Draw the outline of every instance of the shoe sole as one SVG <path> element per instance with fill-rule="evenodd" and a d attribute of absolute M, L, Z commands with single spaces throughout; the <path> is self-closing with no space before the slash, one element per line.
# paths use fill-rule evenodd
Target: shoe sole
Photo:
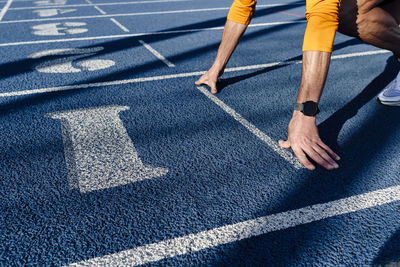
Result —
<path fill-rule="evenodd" d="M 378 98 L 379 99 L 377 99 L 380 104 L 387 106 L 400 106 L 400 100 L 396 102 L 397 101 L 382 101 L 382 100 Z"/>

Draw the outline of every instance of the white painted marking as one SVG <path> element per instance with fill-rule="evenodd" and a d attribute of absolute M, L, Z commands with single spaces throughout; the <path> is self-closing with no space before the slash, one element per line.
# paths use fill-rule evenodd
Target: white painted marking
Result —
<path fill-rule="evenodd" d="M 91 5 L 102 14 L 104 15 L 107 13 L 105 11 L 100 8 L 96 5 L 95 5 L 89 0 L 84 0 L 90 5 Z"/>
<path fill-rule="evenodd" d="M 257 128 L 254 124 L 251 123 L 222 101 L 214 95 L 211 94 L 206 88 L 202 86 L 198 86 L 199 91 L 201 92 L 223 110 L 231 116 L 243 126 L 253 134 L 261 140 L 274 151 L 284 159 L 293 165 L 297 169 L 303 168 L 301 164 L 293 154 L 287 150 L 283 149 L 279 146 L 277 142 Z"/>
<path fill-rule="evenodd" d="M 153 48 L 148 44 L 142 40 L 138 40 L 139 42 L 140 43 L 149 51 L 156 57 L 164 63 L 169 67 L 175 67 L 175 65 L 168 60 L 156 50 Z"/>
<path fill-rule="evenodd" d="M 65 14 L 77 11 L 77 9 L 39 9 L 41 10 L 36 10 L 32 12 L 37 13 L 38 16 L 43 17 L 52 17 L 61 14 Z"/>
<path fill-rule="evenodd" d="M 177 74 L 157 76 L 138 78 L 95 83 L 86 84 L 70 85 L 37 89 L 26 90 L 0 93 L 0 97 L 14 97 L 28 95 L 48 93 L 62 91 L 100 87 L 128 84 L 147 82 L 172 79 L 192 77 L 200 76 L 207 71 L 196 71 L 198 72 L 193 72 Z M 279 62 L 246 66 L 241 67 L 229 68 L 226 69 L 225 72 L 233 72 L 249 70 L 261 69 L 274 66 L 281 65 L 285 65 L 300 64 L 302 61 L 289 61 L 287 62 Z M 338 59 L 342 59 L 354 57 L 377 55 L 382 54 L 391 53 L 390 51 L 384 50 L 374 50 L 372 51 L 362 52 L 358 53 L 354 53 L 339 55 L 332 56 L 332 60 Z"/>
<path fill-rule="evenodd" d="M 85 70 L 90 71 L 94 71 L 106 69 L 111 67 L 115 65 L 115 62 L 111 60 L 97 59 L 93 59 L 91 60 L 80 61 L 75 64 Z"/>
<path fill-rule="evenodd" d="M 90 4 L 78 4 L 66 5 L 56 6 L 52 5 L 52 7 L 86 7 L 95 5 L 100 6 L 107 6 L 126 5 L 143 4 L 160 3 L 179 2 L 184 2 L 193 1 L 191 0 L 155 0 L 153 1 L 145 1 L 125 2 L 106 3 Z M 16 8 L 10 8 L 10 10 L 25 10 L 41 8 L 39 7 L 18 7 Z M 277 4 L 275 5 L 270 5 L 273 6 L 280 6 L 283 4 Z M 32 1 L 30 0 L 25 0 L 28 1 Z M 4 1 L 0 1 L 1 2 L 6 2 Z"/>
<path fill-rule="evenodd" d="M 6 4 L 0 12 L 0 20 L 1 22 L 4 17 L 7 11 L 9 10 L 10 6 L 11 5 L 13 0 L 8 0 Z"/>
<path fill-rule="evenodd" d="M 100 190 L 163 176 L 168 172 L 168 169 L 162 168 L 158 168 L 144 165 L 140 159 L 136 150 L 119 116 L 119 112 L 130 109 L 125 106 L 107 106 L 88 109 L 65 111 L 47 114 L 46 116 L 55 119 L 61 120 L 65 159 L 69 175 L 69 179 L 71 188 L 79 188 L 80 192 L 88 192 Z"/>
<path fill-rule="evenodd" d="M 228 225 L 197 233 L 166 240 L 156 243 L 149 244 L 109 255 L 75 263 L 68 266 L 114 266 L 119 265 L 132 266 L 143 265 L 174 257 L 215 247 L 225 244 L 231 243 L 277 231 L 286 229 L 318 221 L 367 209 L 395 202 L 400 200 L 400 186 L 394 186 L 388 188 L 325 203 L 313 205 L 298 209 L 257 218 L 234 224 Z"/>
<path fill-rule="evenodd" d="M 125 32 L 129 32 L 129 29 L 128 29 L 120 23 L 115 19 L 114 18 L 110 18 L 111 21 L 115 24 L 121 29 Z"/>
<path fill-rule="evenodd" d="M 55 49 L 42 51 L 31 54 L 28 58 L 36 58 L 34 59 L 49 57 L 56 57 L 56 59 L 49 59 L 42 62 L 34 67 L 38 72 L 47 73 L 77 73 L 83 70 L 93 71 L 105 69 L 109 68 L 115 65 L 115 62 L 111 60 L 105 60 L 101 59 L 77 61 L 83 58 L 96 55 L 96 54 L 104 49 L 103 47 L 95 47 L 93 48 L 88 48 L 76 49 L 72 48 L 62 49 Z M 75 61 L 77 63 L 75 64 L 83 69 L 77 68 L 72 65 Z"/>
<path fill-rule="evenodd" d="M 38 1 L 34 2 L 35 5 L 40 6 L 63 6 L 65 5 L 67 1 L 65 0 L 40 0 L 42 1 Z"/>
<path fill-rule="evenodd" d="M 106 12 L 96 5 L 93 7 L 101 13 L 101 14 L 106 15 Z"/>
<path fill-rule="evenodd" d="M 56 39 L 51 40 L 29 41 L 9 43 L 0 43 L 0 47 L 11 46 L 25 45 L 40 44 L 54 43 L 67 42 L 84 41 L 93 40 L 118 39 L 133 37 L 149 36 L 170 34 L 181 33 L 190 33 L 195 32 L 210 31 L 223 30 L 224 26 L 219 27 L 205 28 L 183 30 L 169 31 L 158 32 L 138 33 L 131 34 L 113 35 L 105 36 L 83 37 L 78 38 Z M 248 26 L 249 28 L 258 27 L 263 27 L 276 26 L 290 24 L 294 24 L 305 23 L 306 20 L 302 21 L 293 21 L 279 22 L 267 23 L 251 24 Z"/>
<path fill-rule="evenodd" d="M 77 28 L 79 27 L 86 26 L 86 23 L 82 22 L 67 22 L 65 23 L 54 23 L 44 24 L 33 26 L 31 27 L 33 35 L 46 36 L 60 36 L 69 34 L 70 35 L 79 34 L 87 32 L 89 30 L 86 28 Z"/>
<path fill-rule="evenodd" d="M 40 22 L 44 21 L 67 20 L 86 19 L 105 18 L 112 17 L 116 17 L 139 16 L 146 16 L 155 15 L 174 14 L 189 13 L 202 12 L 206 12 L 215 11 L 228 10 L 231 8 L 229 7 L 223 7 L 221 8 L 213 8 L 197 9 L 181 10 L 161 11 L 149 12 L 129 13 L 119 14 L 97 15 L 84 16 L 66 17 L 54 18 L 36 19 L 18 20 L 8 21 L 4 21 L 0 22 L 0 24 L 21 23 Z"/>

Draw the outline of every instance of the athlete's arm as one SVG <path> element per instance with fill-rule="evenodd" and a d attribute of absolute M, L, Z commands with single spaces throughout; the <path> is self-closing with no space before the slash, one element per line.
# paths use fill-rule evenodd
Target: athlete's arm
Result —
<path fill-rule="evenodd" d="M 288 137 L 287 141 L 279 141 L 280 145 L 285 148 L 291 148 L 301 163 L 309 170 L 314 170 L 315 166 L 308 160 L 307 155 L 318 164 L 329 170 L 335 169 L 339 167 L 335 161 L 341 158 L 336 154 L 325 144 L 321 141 L 316 124 L 316 117 L 305 116 L 299 111 L 294 111 L 293 115 L 288 128 Z M 331 54 L 329 52 L 315 51 L 303 51 L 303 66 L 302 79 L 297 99 L 297 103 L 302 103 L 310 100 L 318 103 L 322 92 L 329 66 Z"/>
<path fill-rule="evenodd" d="M 309 101 L 319 102 L 326 79 L 329 67 L 332 48 L 334 39 L 338 25 L 338 12 L 340 0 L 307 0 L 307 18 L 308 22 L 303 45 L 303 59 L 302 78 L 297 100 L 298 103 Z M 329 170 L 335 169 L 339 167 L 335 160 L 339 160 L 341 158 L 336 154 L 325 144 L 321 141 L 316 124 L 316 118 L 307 116 L 298 111 L 294 111 L 293 115 L 288 128 L 288 140 L 279 142 L 282 147 L 292 149 L 299 160 L 307 169 L 313 170 L 316 168 L 307 157 L 307 155 L 318 164 Z"/>

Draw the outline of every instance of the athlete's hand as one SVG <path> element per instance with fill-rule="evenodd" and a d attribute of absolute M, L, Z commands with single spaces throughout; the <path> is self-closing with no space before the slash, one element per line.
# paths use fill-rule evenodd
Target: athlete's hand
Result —
<path fill-rule="evenodd" d="M 327 145 L 323 143 L 319 136 L 316 124 L 316 118 L 303 115 L 300 111 L 295 111 L 289 124 L 288 131 L 288 141 L 279 140 L 279 145 L 285 149 L 292 148 L 292 149 L 299 160 L 308 170 L 315 170 L 315 167 L 306 156 L 307 155 L 317 163 L 326 169 L 331 170 L 336 169 L 340 166 L 335 162 L 341 158 L 330 149 Z"/>

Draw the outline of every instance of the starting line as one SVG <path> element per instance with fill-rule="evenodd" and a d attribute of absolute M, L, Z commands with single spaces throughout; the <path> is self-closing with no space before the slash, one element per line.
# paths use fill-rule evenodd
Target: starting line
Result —
<path fill-rule="evenodd" d="M 298 209 L 262 217 L 234 224 L 224 226 L 201 232 L 138 247 L 136 248 L 72 264 L 68 266 L 134 266 L 146 264 L 177 256 L 199 251 L 210 248 L 266 234 L 272 232 L 286 229 L 337 216 L 351 213 L 395 202 L 400 200 L 400 186 L 395 186 L 330 202 L 322 204 L 318 204 Z"/>

